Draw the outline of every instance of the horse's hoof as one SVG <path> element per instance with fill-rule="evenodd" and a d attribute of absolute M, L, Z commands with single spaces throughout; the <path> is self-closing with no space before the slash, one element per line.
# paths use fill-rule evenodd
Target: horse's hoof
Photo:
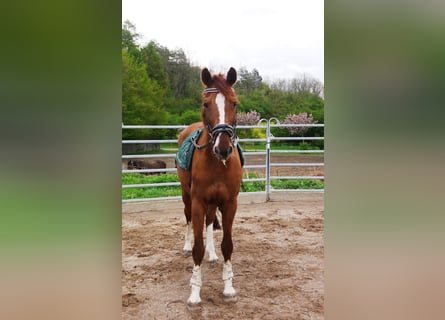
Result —
<path fill-rule="evenodd" d="M 211 266 L 214 266 L 218 264 L 218 258 L 211 258 L 213 259 L 209 259 L 208 261 Z"/>
<path fill-rule="evenodd" d="M 197 302 L 195 302 L 187 301 L 187 308 L 190 310 L 194 310 L 200 307 L 201 305 L 201 301 Z"/>
<path fill-rule="evenodd" d="M 237 301 L 237 298 L 236 293 L 232 293 L 228 294 L 223 294 L 223 298 L 225 302 L 233 302 Z"/>

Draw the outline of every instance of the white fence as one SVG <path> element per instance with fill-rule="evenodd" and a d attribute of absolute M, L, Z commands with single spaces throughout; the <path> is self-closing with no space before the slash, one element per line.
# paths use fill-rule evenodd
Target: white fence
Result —
<path fill-rule="evenodd" d="M 258 129 L 265 130 L 265 138 L 253 139 L 239 139 L 238 141 L 243 149 L 246 150 L 243 145 L 249 143 L 265 143 L 265 150 L 255 151 L 243 151 L 245 157 L 244 174 L 253 170 L 264 169 L 264 178 L 243 178 L 243 184 L 248 182 L 265 181 L 265 190 L 260 193 L 265 193 L 267 202 L 270 198 L 271 192 L 289 191 L 308 192 L 324 192 L 324 189 L 282 189 L 272 188 L 271 180 L 304 179 L 324 180 L 324 174 L 310 175 L 271 175 L 272 168 L 283 167 L 324 167 L 324 162 L 315 162 L 307 163 L 295 162 L 291 163 L 285 162 L 272 162 L 272 155 L 276 155 L 280 154 L 297 156 L 303 154 L 324 154 L 324 150 L 281 150 L 270 148 L 274 141 L 301 141 L 324 140 L 324 137 L 314 137 L 274 136 L 271 132 L 271 128 L 302 127 L 324 127 L 324 124 L 282 124 L 275 118 L 269 119 L 261 119 L 257 126 L 237 126 L 237 130 L 242 129 Z M 142 154 L 122 155 L 122 161 L 127 161 L 131 159 L 162 159 L 175 158 L 177 149 L 168 149 L 172 153 L 160 153 Z M 187 127 L 184 125 L 122 125 L 122 129 L 140 130 L 141 129 L 175 129 L 179 131 Z M 170 168 L 154 169 L 122 169 L 122 173 L 177 173 L 175 166 Z M 162 183 L 136 184 L 128 184 L 122 185 L 122 189 L 129 188 L 140 188 L 170 186 L 179 186 L 180 182 L 166 182 Z M 156 144 L 177 143 L 177 139 L 168 139 L 164 140 L 122 140 L 122 144 Z M 253 156 L 265 156 L 264 164 L 249 164 L 249 158 Z M 131 202 L 157 200 L 162 200 L 167 198 L 139 198 L 135 199 L 127 199 L 121 201 L 123 202 Z M 169 197 L 166 199 L 179 198 L 177 197 Z M 242 188 L 241 193 L 246 193 Z"/>

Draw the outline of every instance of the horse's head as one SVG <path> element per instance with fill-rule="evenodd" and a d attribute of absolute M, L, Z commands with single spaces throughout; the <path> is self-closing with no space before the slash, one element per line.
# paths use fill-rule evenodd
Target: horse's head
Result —
<path fill-rule="evenodd" d="M 205 87 L 203 94 L 201 113 L 203 122 L 207 128 L 209 137 L 209 141 L 213 148 L 213 153 L 224 162 L 230 157 L 236 144 L 237 137 L 235 132 L 236 124 L 236 114 L 239 101 L 232 87 L 237 82 L 237 74 L 235 68 L 230 68 L 225 78 L 222 74 L 212 76 L 207 68 L 202 70 L 201 79 Z"/>

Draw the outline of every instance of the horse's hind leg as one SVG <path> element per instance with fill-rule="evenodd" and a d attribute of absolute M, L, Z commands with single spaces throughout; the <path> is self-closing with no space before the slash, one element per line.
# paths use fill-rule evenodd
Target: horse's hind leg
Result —
<path fill-rule="evenodd" d="M 216 210 L 217 210 L 216 206 L 209 206 L 207 210 L 206 217 L 206 246 L 205 248 L 209 255 L 208 260 L 212 264 L 217 262 L 218 258 L 218 257 L 215 250 L 213 233 L 214 229 L 214 225 L 216 218 Z"/>
<path fill-rule="evenodd" d="M 221 244 L 221 248 L 224 258 L 223 272 L 222 277 L 224 284 L 224 288 L 223 295 L 226 300 L 230 300 L 236 297 L 236 292 L 232 284 L 232 280 L 234 276 L 232 268 L 231 260 L 231 256 L 233 251 L 232 232 L 232 226 L 234 219 L 237 207 L 237 200 L 236 198 L 226 204 L 222 209 L 223 233 L 223 239 Z"/>
<path fill-rule="evenodd" d="M 186 218 L 187 226 L 185 237 L 185 243 L 183 249 L 184 254 L 189 255 L 191 255 L 192 251 L 193 239 L 193 228 L 191 218 L 191 202 L 190 195 L 183 191 L 183 195 L 182 196 L 184 204 L 184 213 Z"/>

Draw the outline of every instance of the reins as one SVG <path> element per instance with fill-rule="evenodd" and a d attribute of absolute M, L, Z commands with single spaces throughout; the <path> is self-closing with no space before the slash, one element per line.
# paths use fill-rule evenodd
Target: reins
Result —
<path fill-rule="evenodd" d="M 190 139 L 195 148 L 199 150 L 208 147 L 214 143 L 218 135 L 222 133 L 226 133 L 230 138 L 235 147 L 237 143 L 237 138 L 235 130 L 236 128 L 236 120 L 233 126 L 226 124 L 219 124 L 212 128 L 212 127 L 206 116 L 205 109 L 203 115 L 204 121 L 207 128 L 209 141 L 203 145 L 199 145 L 194 138 Z M 218 89 L 213 87 L 211 88 L 205 88 L 203 92 L 204 94 L 211 93 L 218 93 L 221 91 Z"/>

